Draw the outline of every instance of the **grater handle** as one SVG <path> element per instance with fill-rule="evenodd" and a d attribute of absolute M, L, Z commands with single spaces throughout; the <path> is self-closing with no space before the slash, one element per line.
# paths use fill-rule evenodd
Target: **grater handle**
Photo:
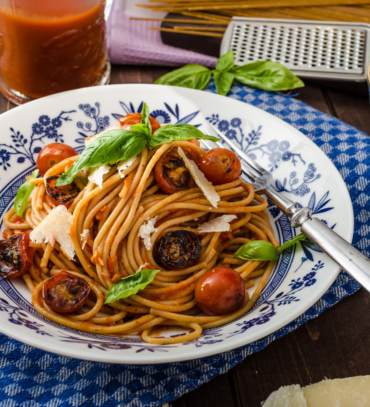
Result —
<path fill-rule="evenodd" d="M 368 291 L 370 292 L 370 259 L 367 258 L 361 253 L 317 218 L 310 218 L 301 224 L 301 231 L 309 238 L 324 252 L 328 255 L 361 285 Z"/>

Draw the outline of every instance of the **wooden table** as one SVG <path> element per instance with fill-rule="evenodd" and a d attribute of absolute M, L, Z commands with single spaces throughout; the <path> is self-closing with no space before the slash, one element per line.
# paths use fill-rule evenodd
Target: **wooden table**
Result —
<path fill-rule="evenodd" d="M 221 375 L 171 404 L 174 407 L 260 407 L 262 401 L 266 399 L 270 393 L 283 385 L 299 384 L 306 385 L 326 379 L 341 378 L 370 374 L 370 340 L 367 336 L 370 332 L 370 294 L 361 289 L 353 295 L 345 299 L 316 318 L 306 323 L 295 331 L 272 343 L 262 351 L 248 357 L 241 363 L 225 374 Z M 347 123 L 370 135 L 370 107 L 368 97 L 349 93 L 310 83 L 299 92 L 298 99 L 321 111 L 338 118 Z M 168 68 L 156 67 L 113 66 L 111 83 L 152 83 L 160 76 L 167 72 Z M 16 107 L 0 95 L 0 113 Z"/>

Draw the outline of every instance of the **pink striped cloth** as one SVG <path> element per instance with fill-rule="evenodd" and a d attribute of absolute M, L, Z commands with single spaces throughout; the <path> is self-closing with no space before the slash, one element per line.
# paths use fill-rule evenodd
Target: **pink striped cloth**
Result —
<path fill-rule="evenodd" d="M 148 21 L 137 21 L 129 20 L 130 16 L 125 14 L 125 8 L 126 2 L 131 0 L 115 0 L 107 24 L 108 51 L 111 63 L 124 64 L 155 65 L 170 66 L 175 66 L 187 64 L 198 64 L 210 67 L 214 67 L 217 59 L 213 57 L 174 47 L 163 44 L 160 35 L 160 31 L 150 30 L 149 27 L 159 27 L 161 23 Z"/>

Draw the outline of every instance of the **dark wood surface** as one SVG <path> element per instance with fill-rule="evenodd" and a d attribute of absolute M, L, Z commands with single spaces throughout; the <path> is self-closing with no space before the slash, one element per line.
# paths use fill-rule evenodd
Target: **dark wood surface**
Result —
<path fill-rule="evenodd" d="M 306 385 L 326 379 L 341 378 L 370 374 L 370 294 L 362 289 L 345 299 L 316 318 L 306 323 L 295 331 L 273 342 L 262 351 L 248 357 L 241 363 L 225 374 L 219 376 L 192 392 L 185 395 L 170 405 L 174 407 L 260 407 L 262 401 L 266 399 L 270 393 L 281 386 L 295 384 Z M 298 99 L 357 128 L 370 136 L 370 104 L 367 96 L 349 93 L 313 83 L 307 83 L 305 88 L 300 91 Z M 160 76 L 167 72 L 168 68 L 156 67 L 113 66 L 111 83 L 152 83 Z M 0 113 L 16 107 L 0 95 Z"/>

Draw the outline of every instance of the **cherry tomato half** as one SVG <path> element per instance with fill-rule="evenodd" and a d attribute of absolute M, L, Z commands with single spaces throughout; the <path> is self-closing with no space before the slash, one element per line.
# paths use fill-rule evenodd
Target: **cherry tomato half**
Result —
<path fill-rule="evenodd" d="M 141 123 L 142 115 L 141 113 L 133 113 L 125 116 L 121 118 L 119 118 L 119 122 L 122 129 L 130 129 L 130 126 Z M 154 131 L 161 127 L 159 121 L 154 118 L 149 116 L 149 118 L 151 125 L 152 129 L 152 133 L 153 135 Z"/>
<path fill-rule="evenodd" d="M 155 245 L 155 249 L 158 250 L 157 254 L 163 265 L 170 269 L 180 269 L 194 265 L 198 259 L 200 255 L 202 247 L 200 240 L 196 234 L 190 231 L 182 230 L 169 232 L 159 240 L 159 245 Z"/>
<path fill-rule="evenodd" d="M 167 154 L 162 156 L 155 166 L 154 173 L 156 181 L 158 185 L 162 191 L 168 194 L 172 194 L 189 188 L 193 185 L 192 178 L 190 172 L 185 165 L 184 160 L 178 155 L 177 150 L 173 149 Z"/>
<path fill-rule="evenodd" d="M 209 181 L 215 185 L 220 185 L 234 181 L 241 175 L 241 164 L 237 155 L 233 152 L 227 149 L 219 148 L 214 148 L 203 155 L 199 163 L 199 167 Z"/>
<path fill-rule="evenodd" d="M 5 278 L 15 278 L 23 275 L 29 270 L 32 264 L 34 249 L 29 246 L 30 239 L 28 233 L 20 233 L 5 240 L 0 240 L 0 275 Z"/>
<path fill-rule="evenodd" d="M 50 206 L 56 206 L 63 205 L 68 208 L 73 202 L 74 198 L 76 198 L 80 191 L 76 184 L 74 182 L 70 184 L 62 186 L 55 186 L 56 181 L 60 177 L 56 176 L 51 176 L 46 179 L 46 199 Z"/>
<path fill-rule="evenodd" d="M 195 291 L 195 300 L 198 306 L 208 315 L 216 316 L 220 315 L 229 314 L 237 310 L 242 307 L 246 293 L 245 284 L 239 274 L 232 269 L 227 267 L 218 267 L 209 271 L 198 280 Z"/>
<path fill-rule="evenodd" d="M 63 271 L 50 278 L 44 283 L 42 294 L 43 298 L 48 306 L 55 312 L 63 314 L 72 313 L 81 308 L 86 303 L 90 290 L 88 283 L 83 279 L 65 271 Z"/>
<path fill-rule="evenodd" d="M 70 157 L 78 155 L 78 153 L 71 147 L 65 144 L 59 143 L 53 143 L 44 147 L 39 154 L 37 161 L 37 167 L 41 176 L 42 176 L 52 167 L 56 164 Z"/>

